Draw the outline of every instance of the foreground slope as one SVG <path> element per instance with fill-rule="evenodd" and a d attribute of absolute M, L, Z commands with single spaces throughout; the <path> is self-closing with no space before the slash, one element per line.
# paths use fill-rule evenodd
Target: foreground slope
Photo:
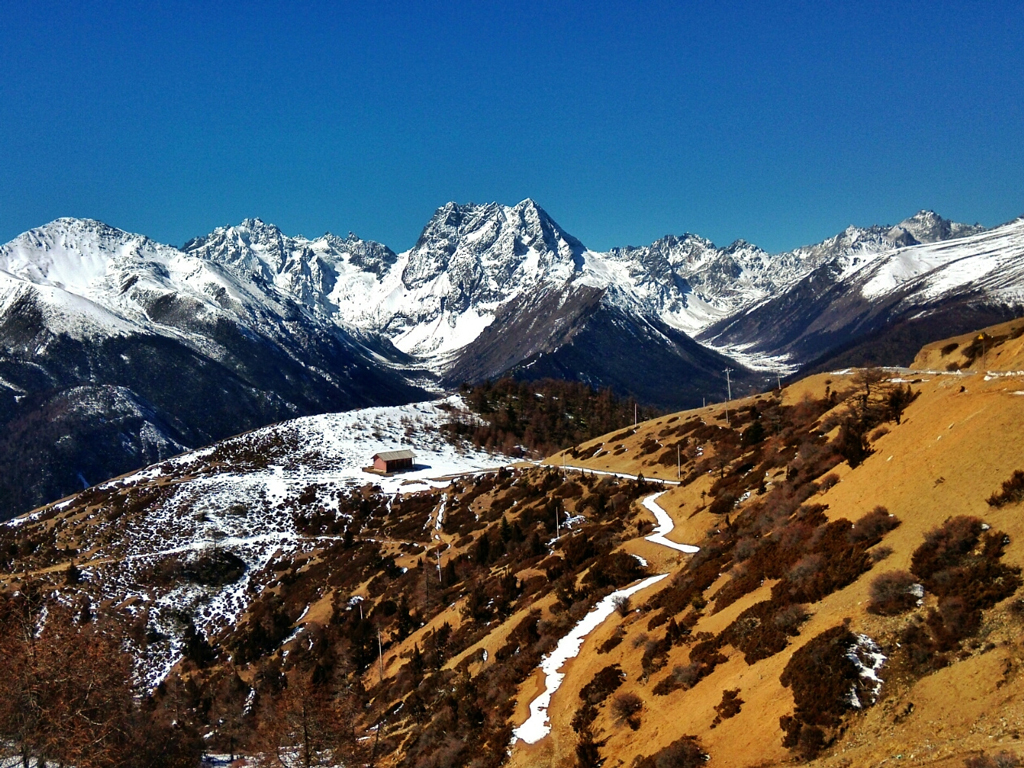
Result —
<path fill-rule="evenodd" d="M 647 754 L 685 735 L 696 735 L 715 765 L 774 765 L 790 761 L 779 719 L 794 712 L 793 692 L 779 682 L 794 653 L 831 627 L 843 627 L 874 640 L 887 660 L 879 672 L 883 682 L 874 707 L 840 707 L 844 733 L 817 761 L 823 765 L 873 765 L 900 755 L 931 765 L 960 766 L 966 756 L 1003 749 L 1024 753 L 1020 738 L 1024 709 L 1019 703 L 1024 682 L 1016 675 L 1023 655 L 1019 642 L 1021 619 L 1010 583 L 994 611 L 986 610 L 975 635 L 950 642 L 944 653 L 907 630 L 926 618 L 932 628 L 943 625 L 926 612 L 938 602 L 930 589 L 924 593 L 923 606 L 892 617 L 869 613 L 872 582 L 881 574 L 912 569 L 912 554 L 949 519 L 967 515 L 1008 536 L 1003 562 L 1019 567 L 1024 561 L 1024 532 L 1019 503 L 994 508 L 986 502 L 1022 464 L 1019 447 L 1024 429 L 1024 375 L 1014 366 L 1012 371 L 986 370 L 968 373 L 914 373 L 907 377 L 918 396 L 902 415 L 901 424 L 888 423 L 871 442 L 872 454 L 853 470 L 845 461 L 799 492 L 804 504 L 822 504 L 828 521 L 857 520 L 881 505 L 901 523 L 868 552 L 873 565 L 842 588 L 803 604 L 810 615 L 781 652 L 747 663 L 735 644 L 759 635 L 760 622 L 772 619 L 756 609 L 778 592 L 779 584 L 799 591 L 805 579 L 820 584 L 835 578 L 811 552 L 768 579 L 748 579 L 765 566 L 758 561 L 759 540 L 742 537 L 721 569 L 723 576 L 710 580 L 680 612 L 695 637 L 729 637 L 716 651 L 723 655 L 705 677 L 698 676 L 710 650 L 696 646 L 643 651 L 663 634 L 647 611 L 673 604 L 670 585 L 663 600 L 649 600 L 639 614 L 595 632 L 590 657 L 582 656 L 568 672 L 560 704 L 571 711 L 581 704 L 577 694 L 605 665 L 618 661 L 627 678 L 621 690 L 634 691 L 644 703 L 640 727 L 635 732 L 602 714 L 597 720 L 604 753 L 630 762 L 630 754 Z M 755 492 L 724 515 L 710 514 L 722 486 L 714 457 L 706 466 L 709 471 L 658 499 L 677 521 L 676 537 L 714 550 L 725 529 L 744 525 L 744 511 L 758 501 L 756 486 L 764 480 L 769 492 L 793 475 L 831 464 L 805 442 L 781 471 L 746 481 Z M 688 413 L 643 424 L 635 433 L 580 446 L 576 460 L 570 454 L 552 459 L 604 471 L 675 476 L 675 457 L 658 465 L 658 454 L 643 447 L 657 440 L 671 448 L 671 431 Z M 854 370 L 813 377 L 785 390 L 784 401 L 801 408 L 830 391 L 855 390 Z M 547 749 L 524 752 L 516 764 L 556 763 L 574 749 L 579 737 L 570 728 L 571 712 L 563 709 Z M 725 691 L 737 691 L 743 705 L 734 716 L 720 717 Z M 722 407 L 695 412 L 702 423 L 722 424 Z M 624 654 L 600 654 L 599 649 L 619 632 Z M 742 419 L 750 400 L 733 404 L 732 420 Z M 583 458 L 599 444 L 603 453 Z M 974 589 L 993 588 L 984 578 Z"/>
<path fill-rule="evenodd" d="M 1003 485 L 1022 464 L 1018 447 L 1024 435 L 1024 375 L 1005 354 L 1006 369 L 902 371 L 847 370 L 814 376 L 776 392 L 653 419 L 554 455 L 547 465 L 441 480 L 436 487 L 355 485 L 326 450 L 343 430 L 388 435 L 380 419 L 324 421 L 318 442 L 299 426 L 263 431 L 68 500 L 5 527 L 7 585 L 37 591 L 126 627 L 142 681 L 166 680 L 153 697 L 207 734 L 211 748 L 300 749 L 296 696 L 318 696 L 325 712 L 345 713 L 347 727 L 318 737 L 323 749 L 352 761 L 399 765 L 523 765 L 663 764 L 761 766 L 807 761 L 828 766 L 873 765 L 896 757 L 950 768 L 977 754 L 1024 753 L 1019 598 L 1024 551 L 1023 490 L 1003 495 Z M 643 586 L 585 637 L 548 706 L 551 732 L 529 743 L 513 735 L 546 685 L 541 663 L 603 597 Z M 670 541 L 699 547 L 697 554 L 650 539 L 660 509 L 673 523 Z M 411 411 L 389 421 L 416 440 L 426 440 Z M 1010 350 L 1016 327 L 986 331 Z"/>

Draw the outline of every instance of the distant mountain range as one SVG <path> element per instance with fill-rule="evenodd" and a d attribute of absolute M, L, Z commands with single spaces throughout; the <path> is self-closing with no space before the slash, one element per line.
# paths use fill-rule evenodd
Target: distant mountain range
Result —
<path fill-rule="evenodd" d="M 924 211 L 894 226 L 852 227 L 822 243 L 774 256 L 743 240 L 722 248 L 697 235 L 668 236 L 648 246 L 593 252 L 559 227 L 533 200 L 526 200 L 515 206 L 447 204 L 437 211 L 412 249 L 403 253 L 355 236 L 290 237 L 258 218 L 220 229 L 175 248 L 89 220 L 59 219 L 0 246 L 0 456 L 8 470 L 0 479 L 0 515 L 4 518 L 111 476 L 270 422 L 307 414 L 408 402 L 472 381 L 501 376 L 576 378 L 668 409 L 726 397 L 725 368 L 732 368 L 735 391 L 765 384 L 769 376 L 842 359 L 906 363 L 923 342 L 1015 316 L 1024 304 L 1024 219 L 985 231 Z"/>

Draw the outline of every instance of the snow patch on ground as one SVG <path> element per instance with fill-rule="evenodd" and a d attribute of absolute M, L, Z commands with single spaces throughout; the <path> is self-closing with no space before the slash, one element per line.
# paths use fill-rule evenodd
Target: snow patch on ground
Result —
<path fill-rule="evenodd" d="M 540 666 L 545 675 L 545 690 L 530 703 L 530 717 L 520 726 L 513 730 L 513 744 L 518 739 L 532 745 L 550 733 L 550 724 L 547 714 L 551 699 L 564 679 L 564 674 L 559 671 L 566 662 L 577 656 L 587 635 L 611 615 L 619 598 L 627 598 L 667 577 L 668 573 L 652 576 L 626 588 L 612 593 L 599 602 L 566 636 L 561 639 L 552 653 L 543 659 Z M 672 531 L 674 526 L 672 520 L 656 501 L 664 492 L 645 497 L 643 504 L 658 518 L 659 525 L 658 532 L 647 540 L 688 553 L 698 552 L 699 548 L 669 541 L 663 537 Z M 645 567 L 647 561 L 634 555 Z"/>
<path fill-rule="evenodd" d="M 159 496 L 125 526 L 123 532 L 95 551 L 80 567 L 103 568 L 112 594 L 131 595 L 149 609 L 152 627 L 169 640 L 150 644 L 140 655 L 145 658 L 137 672 L 140 683 L 150 688 L 159 683 L 182 656 L 183 615 L 191 618 L 200 634 L 209 637 L 237 623 L 261 585 L 253 581 L 275 559 L 313 550 L 341 536 L 302 536 L 285 504 L 294 500 L 308 488 L 316 487 L 318 505 L 340 512 L 332 494 L 374 484 L 389 496 L 450 485 L 447 476 L 482 472 L 507 464 L 511 459 L 446 442 L 439 427 L 448 416 L 447 408 L 462 408 L 461 399 L 454 397 L 443 400 L 306 417 L 266 427 L 101 484 L 99 488 L 159 490 Z M 234 583 L 212 586 L 183 582 L 170 587 L 138 586 L 152 582 L 139 577 L 171 556 L 189 560 L 213 555 L 218 551 L 229 551 L 245 562 L 246 570 Z M 415 470 L 386 477 L 363 472 L 376 452 L 410 447 L 416 452 Z M 17 518 L 4 524 L 16 527 L 48 511 L 46 507 L 30 516 Z M 100 529 L 112 523 L 99 521 Z"/>
<path fill-rule="evenodd" d="M 586 636 L 597 627 L 615 611 L 615 600 L 621 597 L 628 597 L 666 578 L 669 574 L 660 574 L 646 579 L 625 589 L 616 591 L 603 599 L 564 637 L 560 640 L 556 647 L 541 663 L 541 668 L 545 675 L 545 690 L 530 703 L 530 716 L 527 721 L 513 731 L 513 740 L 518 739 L 530 744 L 534 744 L 550 732 L 550 725 L 547 713 L 553 694 L 560 687 L 565 675 L 558 671 L 568 661 L 578 655 Z"/>
<path fill-rule="evenodd" d="M 861 709 L 872 704 L 876 701 L 883 682 L 878 673 L 887 660 L 880 647 L 873 639 L 864 634 L 856 634 L 856 644 L 850 647 L 847 656 L 857 668 L 860 679 L 860 684 L 854 684 L 848 693 L 850 705 L 856 709 Z M 862 702 L 858 689 L 867 696 L 868 702 Z"/>

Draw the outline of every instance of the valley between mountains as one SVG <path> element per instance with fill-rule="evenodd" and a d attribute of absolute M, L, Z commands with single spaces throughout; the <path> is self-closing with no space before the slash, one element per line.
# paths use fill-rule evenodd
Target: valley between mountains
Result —
<path fill-rule="evenodd" d="M 523 390 L 485 386 L 442 401 L 301 418 L 258 429 L 108 481 L 10 521 L 0 528 L 5 643 L 11 671 L 0 688 L 0 728 L 10 757 L 79 765 L 122 765 L 147 744 L 150 765 L 195 765 L 201 752 L 267 765 L 524 766 L 738 766 L 1013 765 L 1024 753 L 1022 601 L 1024 470 L 1024 320 L 926 344 L 907 368 L 835 368 L 725 402 L 656 416 L 572 445 L 539 463 L 518 462 L 478 447 L 491 420 L 516 414 Z M 545 661 L 602 600 L 639 586 L 583 638 L 547 708 L 550 732 L 530 741 L 514 737 L 546 683 Z M 64 680 L 97 678 L 96 661 L 128 666 L 133 686 L 108 685 L 102 701 L 65 687 L 59 708 L 46 694 L 53 657 Z M 416 472 L 379 480 L 360 471 L 371 453 L 406 444 L 419 447 Z M 671 520 L 670 547 L 657 540 L 655 504 Z M 543 406 L 553 399 L 538 388 L 525 398 Z M 65 739 L 43 738 L 59 720 Z"/>

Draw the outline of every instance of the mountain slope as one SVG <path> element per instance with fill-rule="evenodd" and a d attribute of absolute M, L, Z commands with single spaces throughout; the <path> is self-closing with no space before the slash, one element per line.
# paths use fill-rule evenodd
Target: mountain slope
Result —
<path fill-rule="evenodd" d="M 257 282 L 243 283 L 218 265 L 92 221 L 60 220 L 24 235 L 0 249 L 0 418 L 4 429 L 0 449 L 9 471 L 0 485 L 0 515 L 9 516 L 97 481 L 167 457 L 185 447 L 202 445 L 259 425 L 296 415 L 413 399 L 418 392 L 366 345 L 336 326 L 324 324 L 287 296 Z M 57 419 L 63 431 L 59 435 L 31 426 Z M 122 392 L 111 399 L 89 393 Z"/>
<path fill-rule="evenodd" d="M 1020 467 L 1024 379 L 1018 368 L 936 373 L 841 371 L 797 381 L 779 392 L 664 416 L 575 447 L 540 466 L 471 474 L 427 484 L 392 478 L 378 491 L 351 475 L 361 456 L 402 440 L 434 452 L 426 406 L 299 420 L 253 433 L 90 491 L 0 527 L 4 585 L 75 606 L 91 605 L 97 621 L 120 623 L 150 685 L 178 661 L 153 702 L 208 736 L 208 749 L 303 749 L 303 733 L 343 762 L 389 765 L 557 765 L 613 757 L 629 765 L 704 764 L 728 766 L 875 765 L 898 754 L 945 768 L 982 754 L 1024 754 L 1019 597 L 1024 538 L 1019 497 L 993 501 Z M 586 635 L 549 704 L 551 732 L 530 745 L 512 735 L 544 688 L 541 662 L 606 596 L 645 585 Z M 994 345 L 981 352 L 1011 368 L 1018 363 L 1016 326 L 987 332 Z M 303 699 L 343 719 L 332 742 L 301 717 Z M 695 555 L 651 541 L 656 507 L 674 524 L 669 540 L 699 546 Z M 639 475 L 681 482 L 666 489 L 632 479 Z M 843 434 L 866 426 L 861 454 Z M 366 442 L 346 459 L 354 431 Z"/>
<path fill-rule="evenodd" d="M 931 331 L 929 340 L 1018 315 L 1024 305 L 1024 274 L 1020 265 L 1024 247 L 1024 218 L 999 227 L 953 240 L 909 246 L 875 254 L 869 259 L 833 259 L 820 266 L 783 293 L 762 302 L 743 313 L 715 324 L 700 334 L 699 339 L 713 345 L 741 346 L 755 353 L 787 356 L 804 364 L 906 323 L 926 324 L 931 328 L 943 328 L 944 334 Z M 894 357 L 875 362 L 907 364 L 918 349 L 899 348 Z M 877 349 L 880 340 L 875 336 L 871 342 Z"/>

